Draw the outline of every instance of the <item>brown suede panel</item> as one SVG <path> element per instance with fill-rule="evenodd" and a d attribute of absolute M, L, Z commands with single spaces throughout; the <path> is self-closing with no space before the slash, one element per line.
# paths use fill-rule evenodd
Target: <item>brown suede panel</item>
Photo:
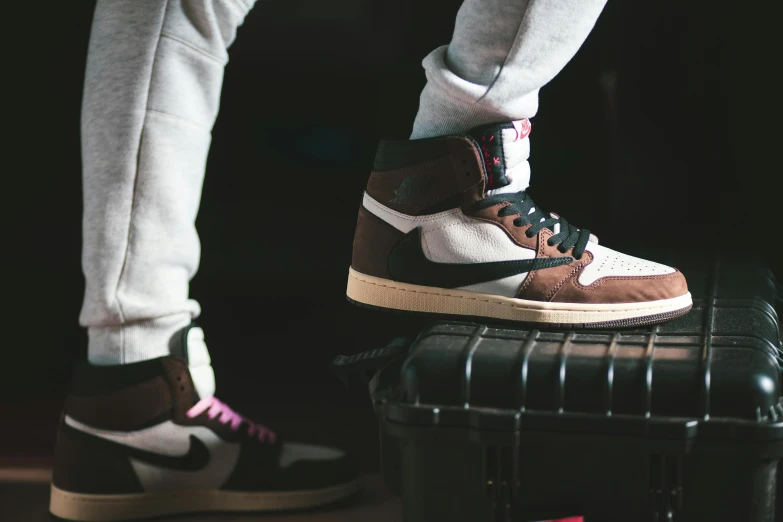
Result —
<path fill-rule="evenodd" d="M 425 208 L 436 204 L 456 194 L 456 188 L 452 182 L 453 172 L 450 157 L 444 157 L 435 160 L 396 170 L 380 172 L 372 172 L 367 187 L 368 194 L 382 204 L 397 211 L 410 215 L 416 215 Z"/>
<path fill-rule="evenodd" d="M 199 399 L 194 387 L 187 364 L 183 359 L 172 357 L 161 359 L 161 364 L 163 371 L 163 376 L 171 392 L 173 400 L 173 421 L 181 425 L 186 418 L 186 413 L 197 403 Z"/>
<path fill-rule="evenodd" d="M 366 275 L 389 279 L 388 264 L 389 255 L 393 247 L 397 244 L 404 234 L 362 207 L 359 211 L 353 246 L 352 262 L 351 266 L 355 270 Z"/>
<path fill-rule="evenodd" d="M 525 234 L 531 225 L 526 225 L 519 227 L 513 223 L 519 214 L 499 217 L 498 213 L 509 203 L 500 203 L 498 204 L 467 215 L 471 217 L 495 224 L 504 230 L 511 239 L 520 246 L 536 250 L 536 256 L 541 258 L 570 256 L 572 252 L 560 253 L 556 246 L 550 247 L 546 241 L 554 234 L 548 229 L 543 229 L 536 235 L 530 238 Z M 541 301 L 550 301 L 558 288 L 590 262 L 592 256 L 588 253 L 580 260 L 566 265 L 531 271 L 517 293 L 517 298 Z"/>
<path fill-rule="evenodd" d="M 678 271 L 674 273 L 660 276 L 610 277 L 600 279 L 590 286 L 584 286 L 578 283 L 578 275 L 593 259 L 591 252 L 586 252 L 581 260 L 575 260 L 567 265 L 537 270 L 530 273 L 517 294 L 517 298 L 548 302 L 601 303 L 636 302 L 666 299 L 684 295 L 687 291 L 687 284 L 683 275 Z M 498 216 L 499 211 L 508 203 L 501 203 L 478 211 L 465 213 L 471 217 L 493 223 L 505 230 L 509 237 L 520 246 L 535 249 L 539 258 L 573 256 L 573 249 L 561 254 L 557 246 L 548 246 L 548 241 L 554 234 L 548 229 L 543 229 L 535 237 L 527 238 L 526 233 L 530 226 L 517 227 L 512 223 L 518 215 Z"/>
<path fill-rule="evenodd" d="M 470 217 L 496 224 L 505 231 L 512 240 L 520 246 L 536 250 L 538 246 L 538 241 L 536 236 L 530 238 L 526 236 L 526 232 L 531 225 L 526 225 L 518 228 L 513 222 L 519 214 L 507 216 L 497 216 L 501 209 L 509 205 L 509 203 L 499 203 L 496 205 L 477 211 L 465 213 Z"/>
<path fill-rule="evenodd" d="M 631 303 L 667 299 L 684 295 L 687 291 L 687 284 L 683 275 L 678 271 L 671 274 L 655 276 L 605 277 L 588 286 L 581 285 L 578 281 L 579 273 L 594 260 L 591 252 L 586 252 L 581 260 L 575 260 L 569 265 L 533 271 L 529 274 L 518 293 L 517 298 L 548 302 L 564 302 L 588 304 L 617 303 Z M 548 229 L 542 229 L 536 237 L 538 257 L 552 257 L 573 256 L 572 250 L 561 254 L 556 246 L 549 246 L 547 241 L 554 234 Z"/>
<path fill-rule="evenodd" d="M 83 433 L 62 423 L 58 431 L 53 461 L 52 480 L 56 487 L 70 492 L 92 494 L 118 494 L 139 493 L 143 491 L 129 460 L 126 454 L 114 444 L 93 436 Z"/>
<path fill-rule="evenodd" d="M 64 408 L 67 415 L 77 420 L 93 427 L 110 430 L 126 431 L 138 429 L 147 425 L 149 421 L 160 416 L 172 408 L 172 399 L 168 384 L 161 376 L 107 395 L 87 397 L 75 396 L 67 397 Z"/>
<path fill-rule="evenodd" d="M 556 292 L 565 284 L 576 276 L 586 266 L 593 260 L 592 254 L 587 251 L 581 260 L 575 260 L 567 265 L 537 270 L 530 272 L 517 295 L 517 298 L 547 302 L 551 301 Z M 543 229 L 531 240 L 537 241 L 537 258 L 562 257 L 572 256 L 572 252 L 561 253 L 556 246 L 549 246 L 547 242 L 553 234 L 549 229 Z"/>
<path fill-rule="evenodd" d="M 207 411 L 194 418 L 188 418 L 187 413 L 199 400 L 192 381 L 188 367 L 184 360 L 176 358 L 165 358 L 162 362 L 165 378 L 172 392 L 174 399 L 173 420 L 176 424 L 188 426 L 206 426 L 217 434 L 221 439 L 231 442 L 240 442 L 247 439 L 247 425 L 242 426 L 238 431 L 233 431 L 229 424 L 220 423 L 219 416 L 213 419 L 209 418 Z"/>
<path fill-rule="evenodd" d="M 678 270 L 670 274 L 650 276 L 624 277 L 607 277 L 599 279 L 590 286 L 579 285 L 578 278 L 573 278 L 558 290 L 551 301 L 556 302 L 597 303 L 632 303 L 668 299 L 683 296 L 687 291 L 687 283 L 682 273 Z"/>
<path fill-rule="evenodd" d="M 458 137 L 450 137 L 432 141 L 433 148 L 443 155 L 426 161 L 412 161 L 410 165 L 389 170 L 373 171 L 367 185 L 367 193 L 380 203 L 396 211 L 409 215 L 418 215 L 426 209 L 459 195 L 461 203 L 465 205 L 483 196 L 484 177 L 481 157 L 469 139 Z M 414 142 L 407 142 L 411 149 L 411 154 L 422 147 L 422 143 Z M 404 154 L 406 142 L 395 144 L 399 154 Z"/>
<path fill-rule="evenodd" d="M 462 194 L 461 207 L 466 214 L 473 204 L 484 197 L 485 186 L 486 182 L 484 174 L 483 160 L 479 151 L 474 145 L 472 141 L 466 138 L 451 138 L 449 142 L 451 150 L 450 154 L 454 176 L 454 181 L 457 191 Z"/>

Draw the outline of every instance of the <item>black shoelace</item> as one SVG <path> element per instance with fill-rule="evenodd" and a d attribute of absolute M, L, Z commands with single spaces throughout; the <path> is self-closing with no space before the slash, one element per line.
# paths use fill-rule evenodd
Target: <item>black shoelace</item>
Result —
<path fill-rule="evenodd" d="M 569 223 L 564 218 L 548 215 L 539 209 L 525 191 L 515 193 L 499 194 L 489 196 L 476 202 L 473 207 L 478 211 L 500 203 L 511 203 L 501 208 L 498 213 L 499 217 L 520 214 L 512 223 L 518 227 L 532 225 L 526 232 L 527 237 L 531 238 L 544 228 L 549 228 L 554 234 L 554 226 L 559 223 L 561 228 L 558 233 L 550 237 L 548 241 L 549 246 L 559 245 L 558 249 L 562 254 L 573 248 L 573 257 L 578 260 L 582 257 L 590 237 L 590 230 L 580 229 Z M 533 213 L 529 211 L 535 207 Z"/>

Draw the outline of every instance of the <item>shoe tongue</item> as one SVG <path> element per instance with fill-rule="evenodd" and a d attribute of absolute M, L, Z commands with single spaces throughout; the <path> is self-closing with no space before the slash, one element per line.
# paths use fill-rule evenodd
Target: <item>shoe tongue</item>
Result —
<path fill-rule="evenodd" d="M 513 191 L 521 191 L 528 187 L 529 179 L 529 169 L 527 162 L 529 151 L 529 143 L 524 141 L 530 133 L 531 127 L 528 119 L 516 121 L 484 125 L 471 129 L 468 133 L 478 144 L 485 167 L 487 192 L 507 187 L 513 182 Z M 513 176 L 511 170 L 515 171 Z"/>
<path fill-rule="evenodd" d="M 170 348 L 171 355 L 180 357 L 187 362 L 196 393 L 202 399 L 213 396 L 215 392 L 215 378 L 208 350 L 205 343 L 203 330 L 199 326 L 190 325 L 178 333 L 172 341 Z"/>

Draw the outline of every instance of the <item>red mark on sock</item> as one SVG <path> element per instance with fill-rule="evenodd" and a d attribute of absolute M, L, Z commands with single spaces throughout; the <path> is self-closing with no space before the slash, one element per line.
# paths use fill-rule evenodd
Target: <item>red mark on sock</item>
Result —
<path fill-rule="evenodd" d="M 517 136 L 514 141 L 516 141 L 527 137 L 531 134 L 532 126 L 528 118 L 523 120 L 513 121 L 512 123 L 515 129 Z"/>

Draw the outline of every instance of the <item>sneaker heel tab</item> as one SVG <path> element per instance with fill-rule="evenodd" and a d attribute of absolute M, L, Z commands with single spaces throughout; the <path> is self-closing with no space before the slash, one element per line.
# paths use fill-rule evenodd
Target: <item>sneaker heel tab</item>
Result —
<path fill-rule="evenodd" d="M 163 377 L 167 383 L 171 393 L 174 410 L 174 415 L 175 419 L 183 420 L 186 412 L 197 402 L 199 398 L 189 366 L 182 358 L 170 356 L 161 361 L 163 369 Z"/>

